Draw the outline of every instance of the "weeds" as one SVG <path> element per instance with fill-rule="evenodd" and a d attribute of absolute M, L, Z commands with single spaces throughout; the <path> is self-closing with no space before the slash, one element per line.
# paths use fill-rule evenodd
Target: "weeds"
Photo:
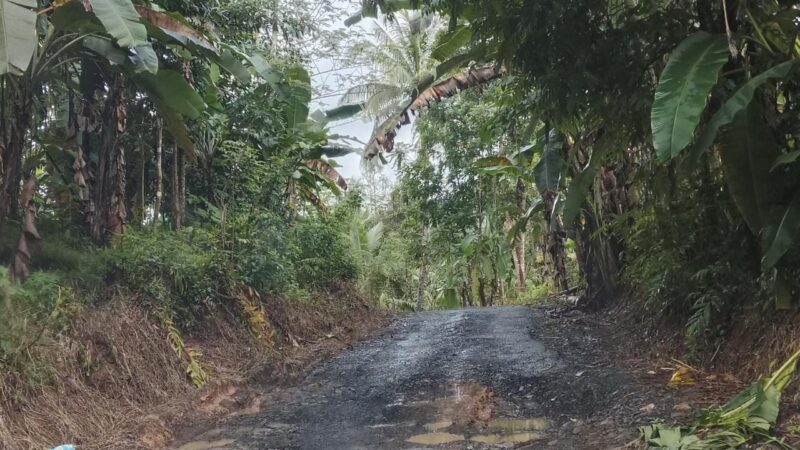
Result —
<path fill-rule="evenodd" d="M 171 314 L 165 308 L 158 308 L 155 313 L 161 323 L 167 330 L 167 340 L 177 356 L 181 359 L 187 358 L 188 362 L 186 370 L 186 374 L 197 388 L 204 386 L 211 378 L 210 374 L 201 364 L 199 360 L 202 355 L 198 350 L 187 348 L 179 331 L 175 325 Z"/>

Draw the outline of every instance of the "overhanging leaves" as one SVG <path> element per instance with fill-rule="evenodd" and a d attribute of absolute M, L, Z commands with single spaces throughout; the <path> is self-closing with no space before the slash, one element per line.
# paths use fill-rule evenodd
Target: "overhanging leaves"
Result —
<path fill-rule="evenodd" d="M 703 32 L 699 32 L 686 38 L 673 52 L 659 80 L 651 113 L 651 124 L 654 144 L 659 160 L 665 161 L 675 157 L 690 143 L 711 89 L 717 80 L 719 70 L 729 57 L 726 38 L 722 35 L 713 35 Z"/>

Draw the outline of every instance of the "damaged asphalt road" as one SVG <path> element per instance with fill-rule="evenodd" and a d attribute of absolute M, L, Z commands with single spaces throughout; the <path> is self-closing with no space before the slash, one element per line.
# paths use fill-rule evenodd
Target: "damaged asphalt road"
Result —
<path fill-rule="evenodd" d="M 590 443 L 581 428 L 587 419 L 596 416 L 626 392 L 627 375 L 605 364 L 590 336 L 563 338 L 549 333 L 548 320 L 543 311 L 523 306 L 424 312 L 400 316 L 378 337 L 359 344 L 312 370 L 296 386 L 275 389 L 263 395 L 262 410 L 254 414 L 231 417 L 192 435 L 174 446 L 183 450 L 224 449 L 289 449 L 530 448 L 612 448 L 630 438 L 629 434 L 613 432 Z"/>

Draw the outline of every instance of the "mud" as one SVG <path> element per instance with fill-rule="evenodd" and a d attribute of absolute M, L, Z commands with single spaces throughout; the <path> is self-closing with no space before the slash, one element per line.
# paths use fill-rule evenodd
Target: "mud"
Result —
<path fill-rule="evenodd" d="M 384 449 L 439 448 L 445 449 L 528 448 L 583 449 L 614 448 L 636 437 L 630 422 L 621 427 L 611 414 L 614 405 L 638 392 L 627 373 L 609 363 L 595 337 L 579 329 L 567 339 L 557 333 L 544 311 L 523 307 L 508 307 L 429 312 L 400 316 L 378 337 L 355 346 L 308 373 L 297 385 L 273 389 L 260 397 L 260 410 L 232 416 L 214 423 L 199 423 L 180 432 L 172 448 L 201 443 L 219 443 L 218 449 Z M 590 426 L 600 418 L 608 418 L 598 426 Z"/>

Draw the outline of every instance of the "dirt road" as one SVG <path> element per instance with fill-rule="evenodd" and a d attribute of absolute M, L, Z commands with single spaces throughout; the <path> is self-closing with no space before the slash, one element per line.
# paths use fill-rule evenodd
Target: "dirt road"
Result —
<path fill-rule="evenodd" d="M 591 420 L 611 414 L 606 410 L 629 393 L 628 376 L 607 364 L 592 335 L 559 337 L 543 312 L 525 306 L 428 312 L 398 317 L 380 336 L 360 344 L 312 370 L 299 384 L 264 393 L 262 411 L 228 418 L 212 425 L 195 426 L 174 448 L 196 450 L 216 448 L 233 449 L 401 449 L 418 448 L 473 449 L 494 448 L 610 448 L 625 442 L 632 436 L 617 426 L 609 426 L 607 435 L 598 434 L 593 426 L 590 439 L 585 434 Z"/>

